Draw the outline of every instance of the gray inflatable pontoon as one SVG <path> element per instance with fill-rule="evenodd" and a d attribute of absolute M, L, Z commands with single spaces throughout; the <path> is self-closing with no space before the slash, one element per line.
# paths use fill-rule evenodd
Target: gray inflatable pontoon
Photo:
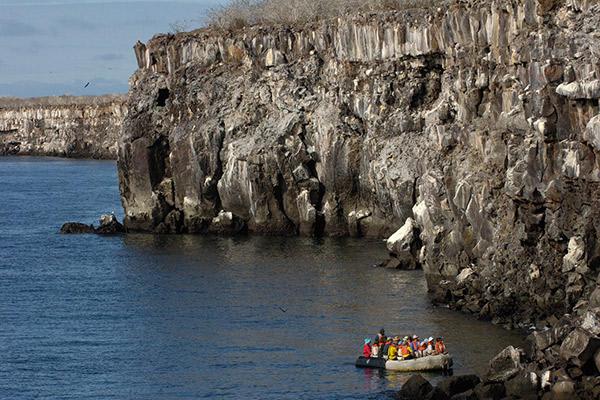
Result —
<path fill-rule="evenodd" d="M 448 354 L 443 354 L 439 355 L 433 355 L 415 359 L 389 361 L 382 358 L 366 358 L 362 356 L 357 359 L 355 365 L 362 368 L 373 368 L 384 369 L 392 371 L 409 372 L 423 371 L 446 370 L 450 369 L 453 364 L 452 357 Z"/>

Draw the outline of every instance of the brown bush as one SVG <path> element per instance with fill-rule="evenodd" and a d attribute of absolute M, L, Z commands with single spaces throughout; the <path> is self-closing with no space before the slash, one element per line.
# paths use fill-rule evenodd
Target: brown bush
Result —
<path fill-rule="evenodd" d="M 238 29 L 245 26 L 260 25 L 289 25 L 314 21 L 322 19 L 363 12 L 408 9 L 409 8 L 427 8 L 440 5 L 444 0 L 331 0 L 325 1 L 321 0 L 233 0 L 227 5 L 214 10 L 210 14 L 208 20 L 209 25 L 213 27 L 230 30 Z"/>

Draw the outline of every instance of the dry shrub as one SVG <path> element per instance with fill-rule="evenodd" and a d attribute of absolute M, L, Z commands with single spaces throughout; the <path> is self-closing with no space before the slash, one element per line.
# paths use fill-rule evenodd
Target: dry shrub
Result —
<path fill-rule="evenodd" d="M 322 19 L 364 12 L 374 11 L 397 10 L 411 8 L 427 8 L 439 5 L 443 0 L 331 0 L 325 1 L 321 0 L 231 0 L 230 4 L 214 10 L 210 14 L 208 20 L 209 25 L 220 29 L 234 30 L 245 26 L 260 25 L 289 25 L 314 21 Z"/>

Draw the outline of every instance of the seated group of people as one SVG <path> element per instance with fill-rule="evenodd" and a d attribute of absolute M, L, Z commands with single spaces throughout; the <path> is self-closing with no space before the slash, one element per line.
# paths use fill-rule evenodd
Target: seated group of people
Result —
<path fill-rule="evenodd" d="M 440 354 L 446 354 L 447 350 L 442 337 L 435 338 L 431 337 L 421 341 L 417 335 L 413 335 L 412 337 L 406 336 L 402 339 L 397 336 L 393 338 L 385 336 L 385 332 L 382 328 L 378 335 L 372 340 L 368 338 L 364 340 L 363 352 L 363 356 L 367 358 L 383 358 L 389 360 L 405 360 Z"/>

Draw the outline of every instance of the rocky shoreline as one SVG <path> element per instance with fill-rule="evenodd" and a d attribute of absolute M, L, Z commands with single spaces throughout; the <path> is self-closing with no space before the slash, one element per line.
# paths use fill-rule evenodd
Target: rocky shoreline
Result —
<path fill-rule="evenodd" d="M 77 158 L 117 159 L 117 145 L 122 123 L 127 111 L 125 107 L 125 96 L 117 95 L 101 96 L 76 97 L 68 96 L 34 98 L 28 99 L 0 98 L 0 155 L 29 155 Z"/>
<path fill-rule="evenodd" d="M 524 348 L 508 347 L 491 360 L 488 371 L 481 378 L 475 375 L 457 376 L 445 379 L 434 387 L 420 375 L 412 376 L 403 386 L 396 398 L 404 400 L 418 400 L 422 399 L 441 400 L 475 400 L 526 399 L 561 400 L 583 400 L 600 398 L 600 314 L 600 308 L 594 308 L 582 317 L 577 317 L 566 315 L 559 321 L 548 321 L 546 325 L 528 336 Z"/>

